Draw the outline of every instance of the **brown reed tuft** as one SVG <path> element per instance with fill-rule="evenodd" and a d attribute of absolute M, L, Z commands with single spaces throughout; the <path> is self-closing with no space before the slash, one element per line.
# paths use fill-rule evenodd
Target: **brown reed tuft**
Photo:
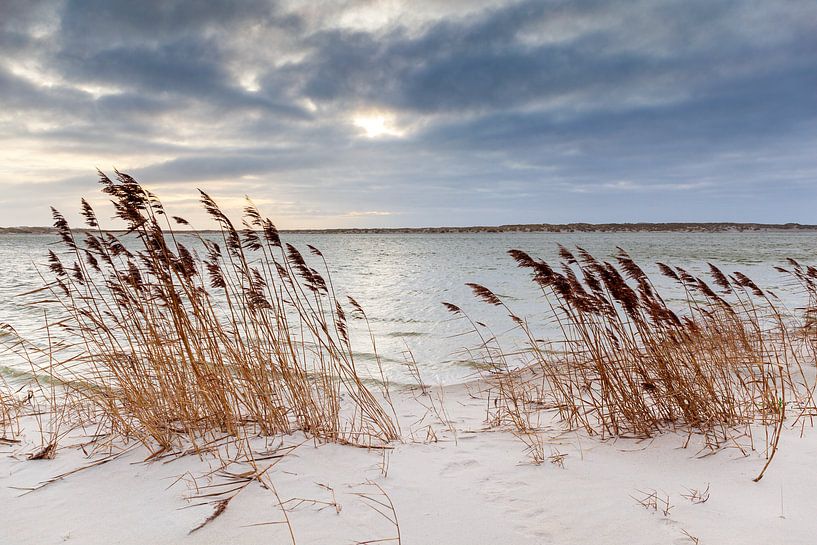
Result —
<path fill-rule="evenodd" d="M 388 391 L 374 391 L 359 368 L 348 332 L 346 312 L 329 279 L 328 269 L 317 271 L 290 243 L 283 247 L 276 227 L 251 204 L 246 207 L 241 232 L 206 192 L 200 192 L 201 206 L 220 228 L 215 236 L 177 233 L 171 224 L 190 225 L 183 217 L 167 216 L 159 199 L 127 174 L 117 172 L 114 180 L 100 172 L 102 191 L 111 197 L 117 217 L 127 225 L 125 236 L 103 230 L 91 206 L 83 199 L 81 210 L 88 229 L 84 242 L 78 242 L 64 217 L 55 209 L 53 214 L 64 251 L 49 253 L 49 267 L 54 278 L 46 285 L 62 314 L 61 363 L 49 367 L 52 377 L 95 406 L 112 431 L 164 449 L 175 449 L 185 443 L 200 444 L 213 435 L 245 436 L 249 429 L 268 436 L 301 430 L 321 440 L 364 445 L 381 444 L 399 437 L 397 426 L 388 409 Z M 361 305 L 349 298 L 354 313 L 363 313 Z M 192 237 L 199 251 L 181 242 Z M 323 259 L 319 249 L 309 246 L 312 254 Z"/>
<path fill-rule="evenodd" d="M 533 282 L 542 290 L 545 305 L 561 336 L 545 346 L 526 321 L 517 317 L 500 298 L 484 286 L 469 284 L 477 298 L 492 305 L 505 307 L 526 340 L 526 349 L 514 351 L 515 361 L 511 363 L 494 336 L 486 340 L 472 321 L 471 326 L 480 336 L 482 354 L 496 388 L 494 423 L 510 422 L 518 432 L 530 433 L 541 408 L 555 408 L 568 428 L 584 428 L 588 433 L 606 436 L 650 436 L 670 427 L 703 433 L 713 445 L 721 444 L 738 427 L 750 428 L 753 423 L 774 425 L 775 430 L 769 446 L 773 454 L 789 401 L 798 401 L 800 407 L 812 407 L 813 376 L 803 370 L 815 361 L 815 337 L 798 337 L 792 332 L 814 312 L 817 279 L 796 264 L 793 274 L 811 298 L 805 317 L 790 316 L 746 275 L 736 271 L 729 276 L 710 264 L 711 281 L 723 292 L 718 295 L 707 282 L 683 269 L 657 263 L 658 270 L 679 289 L 685 302 L 672 308 L 644 270 L 620 247 L 614 264 L 603 263 L 579 247 L 576 255 L 559 245 L 560 265 L 555 268 L 516 249 L 508 253 L 520 267 L 531 269 Z"/>

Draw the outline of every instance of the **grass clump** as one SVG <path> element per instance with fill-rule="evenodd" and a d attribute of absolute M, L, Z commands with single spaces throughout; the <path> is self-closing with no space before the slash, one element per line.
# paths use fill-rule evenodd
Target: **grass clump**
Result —
<path fill-rule="evenodd" d="M 64 332 L 59 347 L 64 356 L 48 373 L 82 396 L 109 422 L 112 431 L 172 450 L 184 439 L 196 443 L 211 435 L 225 434 L 239 437 L 254 430 L 265 436 L 300 430 L 321 440 L 367 445 L 394 440 L 399 434 L 388 404 L 388 392 L 373 391 L 357 368 L 347 325 L 351 316 L 365 316 L 355 299 L 342 300 L 336 293 L 321 252 L 310 245 L 311 259 L 322 264 L 320 272 L 294 246 L 284 243 L 273 223 L 248 201 L 239 229 L 204 191 L 200 203 L 220 228 L 215 236 L 181 233 L 189 223 L 183 218 L 168 215 L 159 199 L 130 176 L 118 172 L 114 180 L 100 172 L 102 191 L 112 199 L 116 216 L 126 224 L 126 235 L 117 234 L 102 227 L 92 207 L 83 199 L 81 209 L 87 225 L 81 240 L 58 211 L 52 211 L 64 251 L 49 253 L 49 265 L 54 279 L 46 285 L 62 316 L 51 328 Z"/>
<path fill-rule="evenodd" d="M 802 414 L 814 405 L 812 384 L 815 347 L 813 335 L 799 335 L 809 323 L 810 311 L 800 318 L 786 314 L 773 294 L 758 287 L 750 278 L 739 272 L 727 274 L 710 264 L 709 282 L 681 268 L 658 264 L 659 272 L 676 287 L 682 304 L 669 305 L 668 297 L 627 253 L 620 249 L 613 262 L 599 260 L 580 247 L 575 254 L 561 246 L 559 263 L 553 266 L 516 249 L 509 252 L 519 267 L 528 270 L 561 337 L 550 343 L 540 340 L 528 322 L 515 314 L 500 297 L 482 285 L 470 284 L 475 295 L 484 302 L 505 309 L 526 340 L 524 348 L 510 357 L 481 323 L 470 322 L 481 338 L 480 350 L 497 386 L 494 415 L 495 423 L 507 422 L 523 433 L 535 428 L 539 408 L 554 408 L 568 428 L 582 428 L 592 435 L 647 437 L 669 427 L 704 433 L 714 445 L 729 437 L 733 428 L 757 422 L 774 425 L 777 438 L 788 408 L 797 402 Z M 798 265 L 794 267 L 796 279 L 813 291 L 817 277 Z M 452 313 L 464 314 L 458 306 L 446 304 Z"/>

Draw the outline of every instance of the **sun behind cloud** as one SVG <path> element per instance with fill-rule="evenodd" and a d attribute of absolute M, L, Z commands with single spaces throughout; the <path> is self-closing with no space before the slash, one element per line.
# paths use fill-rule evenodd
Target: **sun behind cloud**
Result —
<path fill-rule="evenodd" d="M 376 138 L 389 136 L 394 137 L 400 137 L 405 135 L 405 131 L 395 125 L 395 117 L 393 114 L 381 112 L 367 112 L 355 114 L 352 120 L 354 125 L 363 130 L 363 135 L 369 138 Z"/>

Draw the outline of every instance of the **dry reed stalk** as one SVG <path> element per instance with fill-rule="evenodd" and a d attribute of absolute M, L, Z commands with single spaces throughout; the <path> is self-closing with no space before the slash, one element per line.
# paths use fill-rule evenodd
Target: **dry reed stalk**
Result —
<path fill-rule="evenodd" d="M 679 288 L 685 301 L 684 309 L 670 307 L 649 276 L 620 248 L 614 263 L 600 261 L 580 247 L 576 255 L 560 246 L 561 261 L 556 267 L 516 249 L 509 252 L 519 266 L 529 270 L 561 335 L 558 351 L 546 349 L 527 323 L 512 312 L 500 297 L 484 286 L 468 283 L 478 300 L 505 309 L 527 343 L 512 366 L 495 338 L 468 317 L 472 330 L 479 335 L 483 361 L 488 365 L 495 388 L 494 424 L 509 422 L 521 435 L 530 431 L 533 415 L 543 407 L 555 408 L 569 428 L 583 428 L 590 434 L 645 437 L 672 426 L 703 433 L 713 446 L 721 443 L 734 427 L 760 423 L 774 426 L 769 459 L 776 451 L 788 400 L 813 407 L 813 372 L 815 345 L 814 335 L 797 336 L 792 330 L 809 326 L 817 291 L 817 270 L 794 267 L 793 275 L 809 295 L 809 306 L 804 317 L 797 318 L 786 313 L 772 293 L 760 289 L 752 280 L 738 271 L 728 276 L 712 264 L 709 271 L 714 286 L 682 269 L 659 264 L 659 270 Z M 459 307 L 444 303 L 453 314 L 465 315 Z"/>
<path fill-rule="evenodd" d="M 283 243 L 275 226 L 249 202 L 239 231 L 208 194 L 201 193 L 202 206 L 220 228 L 215 238 L 193 233 L 195 249 L 172 224 L 188 226 L 186 219 L 168 216 L 158 198 L 126 174 L 117 172 L 115 181 L 100 173 L 102 191 L 111 198 L 118 217 L 128 229 L 124 237 L 103 229 L 90 205 L 83 199 L 82 210 L 87 226 L 82 242 L 57 210 L 52 211 L 64 251 L 49 253 L 49 266 L 54 278 L 46 285 L 50 307 L 55 301 L 62 318 L 51 327 L 62 332 L 59 351 L 63 359 L 39 366 L 38 371 L 91 403 L 112 432 L 158 446 L 159 452 L 176 450 L 186 441 L 195 449 L 221 434 L 240 438 L 249 425 L 265 436 L 301 430 L 321 440 L 361 444 L 383 444 L 399 436 L 386 384 L 379 394 L 370 389 L 357 367 L 348 329 L 347 314 L 365 315 L 359 304 L 350 298 L 348 311 L 335 292 L 324 260 L 322 272 L 315 269 L 293 245 Z M 310 246 L 312 253 L 323 260 L 321 252 Z"/>
<path fill-rule="evenodd" d="M 17 404 L 12 393 L 12 391 L 4 377 L 0 376 L 0 438 L 8 439 L 16 436 L 19 432 L 19 424 L 17 416 Z"/>
<path fill-rule="evenodd" d="M 371 509 L 379 514 L 384 518 L 394 527 L 395 535 L 392 537 L 355 541 L 356 545 L 371 545 L 377 543 L 393 542 L 402 545 L 401 531 L 396 509 L 391 498 L 385 490 L 377 483 L 369 480 L 365 485 L 376 488 L 377 492 L 353 492 L 352 494 L 361 498 L 366 504 Z"/>

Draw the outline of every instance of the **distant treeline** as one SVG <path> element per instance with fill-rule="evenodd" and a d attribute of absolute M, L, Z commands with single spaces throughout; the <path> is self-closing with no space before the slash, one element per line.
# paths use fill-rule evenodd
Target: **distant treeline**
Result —
<path fill-rule="evenodd" d="M 582 223 L 554 224 L 514 224 L 494 226 L 440 227 L 404 228 L 369 228 L 347 229 L 302 229 L 290 231 L 300 233 L 492 233 L 515 232 L 550 232 L 554 233 L 587 232 L 710 232 L 784 230 L 799 230 L 810 231 L 817 230 L 817 225 L 809 225 L 796 223 L 776 224 L 748 223 L 606 223 L 602 224 Z"/>
<path fill-rule="evenodd" d="M 583 232 L 733 232 L 756 231 L 817 231 L 817 225 L 793 223 L 777 224 L 755 223 L 714 222 L 710 223 L 601 223 L 535 224 L 515 224 L 491 226 L 444 227 L 360 228 L 320 229 L 304 229 L 280 230 L 284 232 L 318 234 L 322 233 L 337 234 L 363 234 L 462 233 L 544 232 L 560 233 Z M 0 227 L 0 234 L 48 234 L 56 232 L 50 227 L 27 227 Z M 75 231 L 85 231 L 85 229 L 78 229 Z M 203 230 L 204 234 L 210 230 Z"/>

